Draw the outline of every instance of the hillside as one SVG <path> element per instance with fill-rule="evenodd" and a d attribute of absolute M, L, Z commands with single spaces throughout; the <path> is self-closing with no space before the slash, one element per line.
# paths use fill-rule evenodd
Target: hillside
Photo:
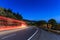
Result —
<path fill-rule="evenodd" d="M 10 9 L 0 8 L 0 16 L 3 16 L 15 19 L 21 20 L 22 18 L 22 16 L 18 13 L 11 12 L 13 11 Z"/>

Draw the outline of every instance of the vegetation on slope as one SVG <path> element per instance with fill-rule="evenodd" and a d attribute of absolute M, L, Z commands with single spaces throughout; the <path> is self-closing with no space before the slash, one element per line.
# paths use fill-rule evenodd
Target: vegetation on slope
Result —
<path fill-rule="evenodd" d="M 11 18 L 20 20 L 23 19 L 21 15 L 22 14 L 12 12 L 12 10 L 10 9 L 0 8 L 0 16 L 3 16 Z"/>

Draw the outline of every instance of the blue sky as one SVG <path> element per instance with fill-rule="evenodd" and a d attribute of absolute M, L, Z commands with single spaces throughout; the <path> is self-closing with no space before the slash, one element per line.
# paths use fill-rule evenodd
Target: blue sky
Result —
<path fill-rule="evenodd" d="M 18 12 L 22 15 L 24 19 L 35 20 L 48 20 L 52 18 L 57 19 L 55 20 L 60 21 L 60 0 L 0 0 L 0 7 L 9 8 L 11 8 L 14 12 Z"/>

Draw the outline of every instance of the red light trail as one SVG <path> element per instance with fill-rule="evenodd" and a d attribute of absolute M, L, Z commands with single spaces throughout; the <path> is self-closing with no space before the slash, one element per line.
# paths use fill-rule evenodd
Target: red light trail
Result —
<path fill-rule="evenodd" d="M 22 27 L 23 28 L 27 26 L 26 22 L 22 21 L 23 20 L 18 20 L 10 18 L 4 17 L 5 16 L 0 16 L 0 31 L 4 30 L 8 30 L 12 29 L 21 28 Z"/>

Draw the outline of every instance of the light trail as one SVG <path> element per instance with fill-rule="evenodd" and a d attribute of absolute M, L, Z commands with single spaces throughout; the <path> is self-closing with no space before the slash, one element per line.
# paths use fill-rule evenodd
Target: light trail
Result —
<path fill-rule="evenodd" d="M 27 27 L 27 26 L 26 22 L 25 22 L 21 20 L 16 20 L 14 19 L 1 16 L 0 17 L 0 31 L 13 29 L 19 28 L 23 28 Z M 2 25 L 4 26 L 1 26 Z"/>

